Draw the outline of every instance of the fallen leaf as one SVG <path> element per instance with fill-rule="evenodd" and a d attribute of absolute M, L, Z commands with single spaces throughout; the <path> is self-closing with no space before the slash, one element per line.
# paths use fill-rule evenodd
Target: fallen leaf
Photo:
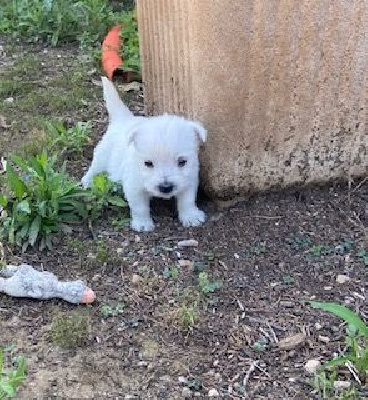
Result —
<path fill-rule="evenodd" d="M 119 56 L 120 48 L 120 25 L 116 25 L 109 31 L 102 44 L 102 64 L 103 68 L 106 73 L 108 78 L 111 80 L 115 71 L 123 64 L 123 59 Z"/>
<path fill-rule="evenodd" d="M 306 339 L 306 335 L 303 333 L 299 333 L 282 339 L 278 342 L 278 346 L 279 350 L 291 350 L 299 346 L 304 343 Z"/>

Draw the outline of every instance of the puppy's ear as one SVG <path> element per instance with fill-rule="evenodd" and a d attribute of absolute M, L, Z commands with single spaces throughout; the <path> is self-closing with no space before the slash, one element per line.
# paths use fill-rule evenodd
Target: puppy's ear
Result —
<path fill-rule="evenodd" d="M 203 142 L 206 142 L 207 138 L 207 131 L 202 124 L 196 121 L 189 121 L 189 123 L 194 130 L 199 140 Z"/>
<path fill-rule="evenodd" d="M 121 100 L 117 91 L 114 85 L 109 79 L 105 77 L 101 77 L 103 88 L 103 94 L 106 106 L 110 119 L 110 120 L 131 118 L 133 115 L 131 112 L 124 104 Z"/>

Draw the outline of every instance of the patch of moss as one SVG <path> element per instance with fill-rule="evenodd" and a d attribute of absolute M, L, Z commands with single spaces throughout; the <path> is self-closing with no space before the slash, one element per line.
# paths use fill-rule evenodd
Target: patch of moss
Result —
<path fill-rule="evenodd" d="M 50 336 L 52 341 L 54 345 L 64 348 L 74 348 L 79 347 L 85 344 L 88 340 L 90 329 L 90 320 L 88 315 L 77 313 L 75 312 L 71 314 L 59 314 L 55 316 L 52 323 L 51 332 Z"/>

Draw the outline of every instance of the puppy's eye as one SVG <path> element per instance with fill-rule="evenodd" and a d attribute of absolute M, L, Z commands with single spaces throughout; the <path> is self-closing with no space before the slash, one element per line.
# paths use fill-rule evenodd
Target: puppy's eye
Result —
<path fill-rule="evenodd" d="M 152 167 L 154 166 L 152 161 L 145 161 L 144 163 L 146 167 L 150 168 L 154 168 Z"/>
<path fill-rule="evenodd" d="M 186 165 L 187 161 L 186 159 L 179 158 L 178 162 L 178 166 L 180 167 L 184 167 Z"/>

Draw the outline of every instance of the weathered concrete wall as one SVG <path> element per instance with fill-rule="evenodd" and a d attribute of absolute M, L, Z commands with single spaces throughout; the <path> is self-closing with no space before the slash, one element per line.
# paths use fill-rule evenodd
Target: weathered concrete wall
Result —
<path fill-rule="evenodd" d="M 208 192 L 219 197 L 224 197 L 264 189 L 366 174 L 368 170 L 368 0 L 227 0 L 138 0 L 138 9 L 147 111 L 151 114 L 173 112 L 199 119 L 209 128 L 209 140 L 203 155 L 203 183 Z"/>

